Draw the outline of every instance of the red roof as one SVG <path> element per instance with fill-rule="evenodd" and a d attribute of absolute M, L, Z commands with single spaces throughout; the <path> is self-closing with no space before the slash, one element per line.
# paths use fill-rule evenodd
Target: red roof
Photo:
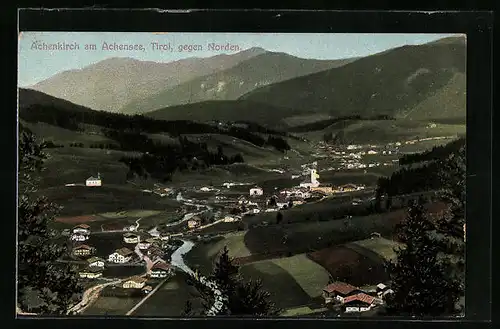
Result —
<path fill-rule="evenodd" d="M 163 262 L 159 262 L 155 264 L 154 264 L 151 269 L 153 270 L 157 270 L 159 269 L 167 271 L 171 270 L 170 269 L 170 264 L 168 264 Z"/>
<path fill-rule="evenodd" d="M 346 295 L 356 290 L 358 290 L 358 288 L 349 284 L 342 282 L 335 282 L 326 286 L 326 287 L 323 289 L 329 293 L 337 292 L 341 294 Z"/>
<path fill-rule="evenodd" d="M 372 304 L 375 299 L 373 296 L 368 295 L 364 293 L 360 293 L 344 298 L 344 304 L 347 303 L 354 301 L 360 301 L 368 304 Z"/>
<path fill-rule="evenodd" d="M 90 228 L 90 226 L 86 224 L 80 224 L 76 226 L 75 227 L 75 228 L 79 228 L 88 229 Z"/>
<path fill-rule="evenodd" d="M 78 246 L 77 246 L 73 249 L 91 249 L 91 247 L 87 245 L 83 244 Z"/>

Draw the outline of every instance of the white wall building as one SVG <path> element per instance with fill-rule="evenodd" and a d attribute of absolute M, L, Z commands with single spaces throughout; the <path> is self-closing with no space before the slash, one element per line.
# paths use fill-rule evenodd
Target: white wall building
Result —
<path fill-rule="evenodd" d="M 122 248 L 117 250 L 113 253 L 108 256 L 108 261 L 114 263 L 126 263 L 130 261 L 132 257 L 133 251 L 127 248 Z"/>
<path fill-rule="evenodd" d="M 97 177 L 89 177 L 86 181 L 86 186 L 93 187 L 102 186 L 102 182 L 99 172 Z"/>
<path fill-rule="evenodd" d="M 78 234 L 74 234 L 72 235 L 71 235 L 70 239 L 71 241 L 75 241 L 80 242 L 88 240 L 88 235 Z"/>
<path fill-rule="evenodd" d="M 252 188 L 251 188 L 249 192 L 250 196 L 259 196 L 263 195 L 263 189 L 257 186 Z"/>

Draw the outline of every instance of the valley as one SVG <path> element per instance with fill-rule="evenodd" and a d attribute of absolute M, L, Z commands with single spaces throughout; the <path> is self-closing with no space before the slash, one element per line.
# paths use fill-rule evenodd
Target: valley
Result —
<path fill-rule="evenodd" d="M 47 155 L 34 196 L 42 196 L 62 207 L 47 226 L 56 232 L 51 242 L 65 249 L 58 263 L 77 265 L 78 281 L 84 284 L 86 291 L 68 312 L 86 316 L 181 317 L 188 303 L 191 309 L 209 317 L 224 313 L 230 298 L 212 275 L 215 264 L 225 249 L 244 280 L 260 280 L 280 316 L 334 317 L 354 312 L 376 316 L 385 311 L 386 293 L 391 294 L 391 275 L 384 265 L 397 259 L 397 248 L 405 248 L 397 231 L 407 216 L 410 201 L 423 200 L 428 216 L 441 216 L 447 206 L 440 199 L 439 164 L 465 146 L 465 45 L 460 37 L 445 43 L 404 46 L 362 58 L 348 58 L 344 60 L 309 60 L 256 47 L 233 54 L 199 59 L 194 57 L 164 64 L 114 57 L 77 71 L 64 71 L 29 88 L 19 88 L 19 134 L 35 135 Z M 358 300 L 358 311 L 349 311 L 349 303 L 332 296 L 349 285 L 345 300 L 355 291 L 368 297 Z M 200 289 L 210 296 L 209 308 Z M 360 311 L 368 303 L 368 312 Z"/>

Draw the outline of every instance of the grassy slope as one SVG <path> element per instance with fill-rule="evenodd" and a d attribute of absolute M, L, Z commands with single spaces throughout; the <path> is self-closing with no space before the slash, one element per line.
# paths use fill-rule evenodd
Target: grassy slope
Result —
<path fill-rule="evenodd" d="M 457 72 L 465 73 L 465 44 L 464 39 L 456 39 L 454 43 L 438 43 L 415 46 L 405 46 L 360 59 L 352 63 L 340 67 L 260 88 L 241 97 L 242 99 L 293 108 L 313 110 L 318 112 L 339 115 L 350 115 L 357 114 L 368 115 L 389 114 L 393 115 L 418 104 L 447 84 Z"/>
<path fill-rule="evenodd" d="M 464 73 L 456 73 L 448 83 L 429 97 L 421 102 L 404 114 L 401 115 L 407 119 L 424 120 L 430 120 L 435 119 L 459 117 L 463 118 L 463 124 L 465 124 L 466 114 L 466 77 Z"/>
<path fill-rule="evenodd" d="M 281 120 L 285 117 L 298 115 L 312 112 L 306 109 L 297 110 L 292 107 L 285 107 L 278 105 L 271 105 L 261 102 L 257 102 L 241 100 L 212 100 L 195 103 L 168 107 L 155 110 L 144 114 L 147 116 L 155 119 L 166 120 L 191 120 L 201 122 L 205 122 L 214 120 L 229 121 L 250 121 L 269 126 L 274 126 L 279 125 Z"/>
<path fill-rule="evenodd" d="M 405 140 L 410 140 L 418 138 L 449 136 L 465 133 L 466 129 L 465 124 L 437 124 L 431 127 L 428 122 L 406 119 L 401 119 L 397 120 L 350 120 L 346 122 L 337 123 L 322 130 L 296 134 L 312 140 L 320 140 L 326 132 L 336 134 L 342 130 L 344 131 L 346 140 L 350 143 L 360 143 L 393 142 Z"/>

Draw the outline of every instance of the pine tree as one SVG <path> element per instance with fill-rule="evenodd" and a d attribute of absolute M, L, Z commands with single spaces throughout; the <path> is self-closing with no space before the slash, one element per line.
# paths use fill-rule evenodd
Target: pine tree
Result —
<path fill-rule="evenodd" d="M 466 190 L 465 186 L 466 178 L 466 169 L 465 146 L 462 146 L 457 153 L 452 153 L 443 161 L 441 161 L 439 175 L 443 190 L 438 197 L 449 206 L 446 212 L 438 219 L 435 235 L 435 243 L 439 246 L 443 256 L 443 261 L 447 266 L 450 277 L 459 282 L 462 293 L 462 296 L 465 291 L 465 247 L 464 234 L 465 216 Z"/>
<path fill-rule="evenodd" d="M 423 198 L 409 206 L 407 218 L 399 228 L 399 238 L 407 247 L 396 250 L 397 258 L 395 262 L 388 262 L 387 267 L 391 280 L 394 294 L 387 296 L 387 313 L 393 315 L 430 316 L 447 315 L 454 313 L 456 304 L 461 292 L 460 285 L 448 275 L 446 264 L 439 258 L 439 246 L 435 244 L 431 235 L 435 226 L 425 213 Z"/>
<path fill-rule="evenodd" d="M 43 163 L 47 156 L 43 151 L 43 143 L 39 143 L 31 132 L 23 131 L 19 141 L 19 181 L 18 216 L 18 305 L 22 311 L 35 312 L 41 314 L 66 314 L 69 306 L 79 298 L 82 288 L 78 281 L 75 269 L 70 265 L 56 264 L 56 260 L 64 253 L 64 249 L 56 243 L 51 243 L 57 234 L 49 228 L 48 223 L 53 219 L 59 208 L 44 197 L 34 197 L 32 192 L 36 192 L 38 179 L 34 175 L 43 169 Z"/>
<path fill-rule="evenodd" d="M 270 294 L 262 289 L 262 282 L 259 280 L 244 280 L 239 273 L 238 266 L 234 265 L 233 260 L 229 255 L 229 251 L 226 246 L 221 252 L 214 263 L 212 272 L 208 279 L 215 282 L 223 295 L 228 297 L 228 300 L 221 315 L 252 316 L 270 316 L 279 314 L 281 312 L 270 299 Z M 190 284 L 194 286 L 200 294 L 203 301 L 204 310 L 208 310 L 212 307 L 214 300 L 212 291 L 196 280 L 191 280 Z M 189 314 L 194 314 L 194 311 Z"/>

